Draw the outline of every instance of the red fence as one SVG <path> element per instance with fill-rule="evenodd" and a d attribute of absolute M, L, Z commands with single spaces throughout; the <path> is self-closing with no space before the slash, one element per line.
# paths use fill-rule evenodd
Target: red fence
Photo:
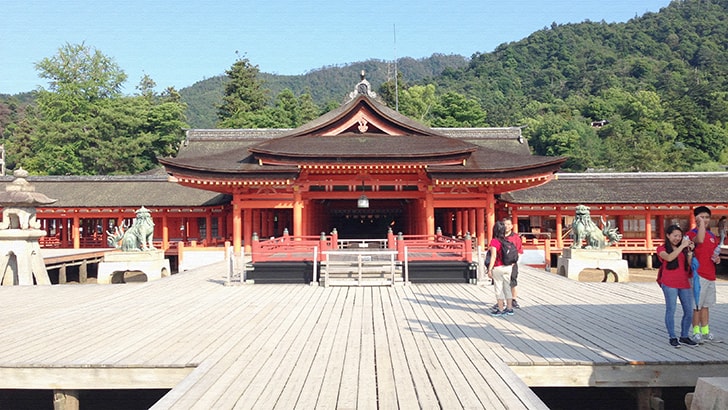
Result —
<path fill-rule="evenodd" d="M 461 261 L 472 262 L 473 258 L 472 239 L 468 237 L 461 239 L 447 237 L 440 234 L 432 235 L 395 235 L 389 231 L 386 249 L 397 250 L 397 261 L 404 261 L 406 252 L 408 261 Z M 291 236 L 286 231 L 282 237 L 260 240 L 257 236 L 253 236 L 251 259 L 253 263 L 258 262 L 308 261 L 323 260 L 323 251 L 340 249 L 338 235 L 335 230 L 331 235 L 311 236 Z M 373 242 L 379 243 L 380 239 Z"/>

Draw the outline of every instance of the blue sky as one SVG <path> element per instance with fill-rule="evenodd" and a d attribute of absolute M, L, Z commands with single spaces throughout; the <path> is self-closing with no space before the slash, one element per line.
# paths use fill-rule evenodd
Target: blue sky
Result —
<path fill-rule="evenodd" d="M 250 1 L 58 0 L 4 0 L 0 8 L 0 94 L 13 94 L 47 86 L 47 81 L 38 77 L 34 64 L 44 58 L 53 56 L 62 45 L 84 43 L 112 58 L 129 77 L 123 91 L 131 95 L 143 74 L 149 75 L 161 89 L 171 86 L 181 89 L 198 81 L 221 74 L 235 62 L 238 53 L 245 56 L 263 72 L 296 75 L 325 66 L 338 65 L 370 59 L 392 60 L 396 57 L 427 57 L 434 53 L 471 55 L 477 52 L 489 53 L 500 44 L 519 40 L 555 22 L 561 24 L 590 21 L 624 22 L 648 12 L 656 12 L 670 4 L 669 0 L 506 0 L 436 1 L 425 0 L 315 1 Z"/>

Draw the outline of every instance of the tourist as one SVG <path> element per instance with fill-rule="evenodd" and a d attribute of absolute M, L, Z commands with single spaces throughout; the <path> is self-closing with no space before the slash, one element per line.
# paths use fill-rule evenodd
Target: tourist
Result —
<path fill-rule="evenodd" d="M 687 236 L 683 236 L 683 230 L 677 225 L 671 225 L 665 232 L 665 243 L 657 248 L 657 254 L 661 264 L 659 269 L 657 281 L 662 289 L 665 299 L 665 325 L 667 329 L 669 338 L 669 345 L 678 348 L 683 344 L 694 346 L 699 345 L 689 337 L 692 324 L 694 304 L 690 278 L 690 262 L 692 258 L 694 245 Z M 675 336 L 675 320 L 676 304 L 679 297 L 683 313 L 681 324 L 680 339 Z"/>
<path fill-rule="evenodd" d="M 511 290 L 510 286 L 512 267 L 509 265 L 503 265 L 501 258 L 502 241 L 507 241 L 505 234 L 506 230 L 503 222 L 497 221 L 494 226 L 492 234 L 493 238 L 490 242 L 488 251 L 490 254 L 489 265 L 487 270 L 487 274 L 493 281 L 497 303 L 497 309 L 491 311 L 491 315 L 496 316 L 513 315 Z"/>
<path fill-rule="evenodd" d="M 695 309 L 692 322 L 693 328 L 693 341 L 698 343 L 711 342 L 722 342 L 709 329 L 709 308 L 716 304 L 716 289 L 715 285 L 716 275 L 716 269 L 715 264 L 720 263 L 719 251 L 720 245 L 717 238 L 709 229 L 711 214 L 710 208 L 704 206 L 695 207 L 693 212 L 696 220 L 696 226 L 686 234 L 695 243 L 694 255 L 699 265 L 697 274 L 699 275 L 699 295 L 695 303 Z"/>
<path fill-rule="evenodd" d="M 522 238 L 517 233 L 513 231 L 513 221 L 509 218 L 504 218 L 503 221 L 505 228 L 505 238 L 515 244 L 519 254 L 523 254 Z M 517 301 L 517 279 L 519 272 L 518 263 L 514 263 L 511 274 L 510 285 L 512 297 L 512 304 L 513 308 L 521 308 Z"/>

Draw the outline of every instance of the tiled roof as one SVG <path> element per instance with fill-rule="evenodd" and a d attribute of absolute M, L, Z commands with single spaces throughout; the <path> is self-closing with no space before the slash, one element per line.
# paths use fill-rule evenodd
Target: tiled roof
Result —
<path fill-rule="evenodd" d="M 229 203 L 232 198 L 228 195 L 186 187 L 168 181 L 166 174 L 161 172 L 151 175 L 117 176 L 33 176 L 27 178 L 28 182 L 39 192 L 58 201 L 48 206 L 53 208 L 76 207 L 88 208 L 95 207 L 137 207 L 141 206 L 152 207 L 181 207 L 214 206 Z M 12 181 L 14 177 L 0 177 L 0 189 L 5 191 L 5 186 Z"/>
<path fill-rule="evenodd" d="M 405 161 L 412 159 L 428 159 L 434 163 L 438 163 L 437 157 L 463 156 L 475 150 L 476 146 L 461 139 L 449 138 L 430 128 L 416 122 L 364 95 L 362 95 L 328 114 L 283 134 L 278 138 L 266 140 L 249 148 L 254 153 L 289 162 L 304 158 L 316 157 L 320 161 L 337 161 L 343 159 L 366 159 L 370 158 Z"/>
<path fill-rule="evenodd" d="M 566 159 L 561 157 L 546 157 L 532 155 L 519 127 L 485 128 L 429 128 L 389 108 L 368 95 L 361 94 L 341 106 L 295 129 L 225 129 L 187 130 L 187 137 L 175 158 L 158 159 L 172 175 L 216 179 L 239 178 L 258 178 L 270 172 L 276 177 L 295 178 L 299 165 L 316 164 L 402 164 L 411 163 L 427 166 L 431 175 L 439 174 L 448 178 L 457 178 L 459 174 L 466 174 L 468 178 L 479 177 L 486 178 L 493 174 L 504 177 L 556 171 Z"/>
<path fill-rule="evenodd" d="M 709 172 L 707 173 L 607 173 L 603 174 L 581 173 L 577 174 L 557 173 L 555 179 L 548 183 L 534 188 L 502 194 L 501 199 L 508 202 L 519 204 L 598 204 L 602 203 L 615 204 L 709 204 L 728 203 L 728 172 Z"/>

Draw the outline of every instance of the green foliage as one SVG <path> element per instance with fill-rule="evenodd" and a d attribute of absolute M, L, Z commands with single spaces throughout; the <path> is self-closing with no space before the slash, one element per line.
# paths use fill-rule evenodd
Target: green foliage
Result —
<path fill-rule="evenodd" d="M 252 65 L 247 58 L 240 58 L 226 73 L 229 80 L 225 85 L 224 95 L 222 99 L 222 103 L 218 108 L 219 127 L 228 128 L 243 128 L 251 126 L 249 122 L 255 113 L 267 108 L 268 90 L 264 88 L 262 80 L 258 78 L 259 70 L 257 65 Z"/>
<path fill-rule="evenodd" d="M 366 61 L 334 66 L 327 66 L 312 70 L 301 75 L 283 75 L 264 73 L 258 73 L 259 78 L 270 91 L 270 95 L 276 96 L 285 89 L 289 89 L 296 95 L 309 94 L 314 104 L 324 108 L 322 112 L 327 112 L 341 104 L 346 96 L 351 91 L 362 70 L 367 71 L 367 79 L 373 84 L 381 84 L 387 81 L 391 81 L 394 76 L 394 65 L 392 61 L 368 60 Z M 188 107 L 187 117 L 191 126 L 198 128 L 213 128 L 219 120 L 216 111 L 217 107 L 221 105 L 225 86 L 230 79 L 225 75 L 219 75 L 198 82 L 179 91 Z M 467 66 L 467 58 L 457 55 L 434 54 L 428 58 L 416 59 L 406 57 L 398 59 L 397 71 L 399 76 L 413 82 L 438 75 L 445 70 Z M 271 99 L 268 105 L 274 105 Z"/>
<path fill-rule="evenodd" d="M 82 45 L 74 46 L 65 45 L 56 57 L 43 60 L 39 67 L 44 73 L 54 73 L 51 90 L 38 90 L 35 105 L 29 107 L 25 116 L 7 128 L 3 138 L 7 153 L 8 168 L 13 169 L 21 166 L 34 174 L 46 175 L 131 174 L 145 171 L 157 166 L 156 157 L 174 155 L 183 136 L 185 105 L 180 102 L 179 93 L 170 87 L 161 96 L 153 92 L 154 81 L 146 75 L 139 84 L 140 95 L 125 97 L 119 94 L 120 81 L 127 76 L 105 56 Z"/>
<path fill-rule="evenodd" d="M 246 59 L 236 61 L 228 72 L 229 80 L 225 86 L 225 95 L 218 111 L 220 119 L 218 126 L 225 128 L 294 128 L 319 116 L 321 113 L 308 92 L 297 98 L 290 89 L 285 89 L 276 95 L 273 107 L 269 106 L 266 101 L 269 90 L 265 88 L 265 83 L 259 77 L 259 70 Z"/>
<path fill-rule="evenodd" d="M 126 81 L 127 76 L 112 59 L 104 55 L 100 51 L 82 44 L 71 44 L 67 43 L 59 49 L 57 54 L 52 57 L 43 59 L 35 65 L 40 77 L 50 80 L 50 91 L 59 93 L 91 101 L 102 98 L 106 98 L 119 95 L 122 84 Z"/>

